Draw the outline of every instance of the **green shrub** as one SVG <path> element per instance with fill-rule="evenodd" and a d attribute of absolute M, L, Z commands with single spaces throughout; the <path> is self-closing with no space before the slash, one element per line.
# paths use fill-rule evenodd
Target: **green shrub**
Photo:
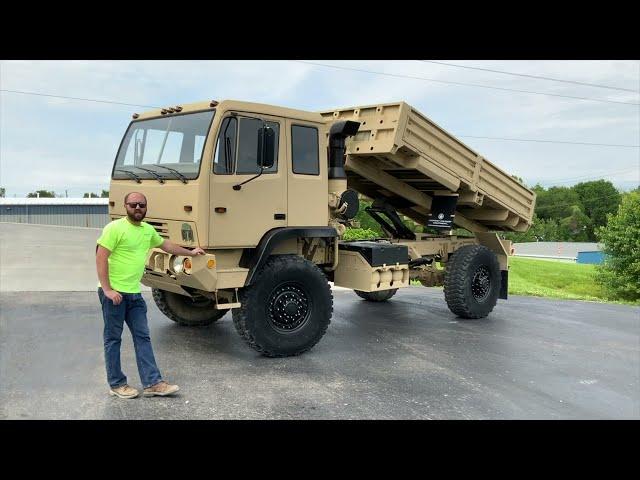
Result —
<path fill-rule="evenodd" d="M 604 286 L 614 297 L 632 301 L 640 299 L 640 192 L 634 191 L 623 196 L 622 202 L 616 214 L 608 214 L 607 219 L 607 226 L 596 229 L 596 233 L 603 246 L 603 250 L 605 254 L 605 262 L 597 271 L 596 280 Z"/>
<path fill-rule="evenodd" d="M 367 240 L 382 237 L 377 232 L 371 229 L 365 228 L 348 228 L 343 236 L 343 240 Z"/>

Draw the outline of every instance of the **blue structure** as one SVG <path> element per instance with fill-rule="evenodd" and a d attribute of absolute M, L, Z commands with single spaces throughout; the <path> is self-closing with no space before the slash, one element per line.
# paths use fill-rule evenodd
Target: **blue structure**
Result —
<path fill-rule="evenodd" d="M 602 264 L 604 260 L 604 253 L 601 251 L 583 251 L 577 253 L 576 263 L 583 264 Z"/>

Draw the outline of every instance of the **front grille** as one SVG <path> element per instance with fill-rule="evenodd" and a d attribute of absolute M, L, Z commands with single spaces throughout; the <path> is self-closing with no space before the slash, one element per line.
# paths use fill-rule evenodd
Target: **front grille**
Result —
<path fill-rule="evenodd" d="M 163 222 L 158 222 L 148 221 L 149 224 L 154 227 L 154 228 L 158 233 L 160 236 L 166 239 L 169 239 L 169 235 L 168 224 Z"/>

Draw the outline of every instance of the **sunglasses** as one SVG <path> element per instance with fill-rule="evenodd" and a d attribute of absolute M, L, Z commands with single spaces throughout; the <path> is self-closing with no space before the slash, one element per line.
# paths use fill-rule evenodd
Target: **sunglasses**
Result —
<path fill-rule="evenodd" d="M 125 204 L 127 205 L 131 208 L 136 208 L 138 207 L 143 209 L 146 208 L 147 204 L 146 203 L 134 202 L 129 202 Z"/>

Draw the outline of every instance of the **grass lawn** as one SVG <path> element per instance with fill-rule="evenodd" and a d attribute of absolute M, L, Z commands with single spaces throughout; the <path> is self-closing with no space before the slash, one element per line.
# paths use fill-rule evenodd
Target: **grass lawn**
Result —
<path fill-rule="evenodd" d="M 603 302 L 609 302 L 638 305 L 640 302 L 632 302 L 608 298 L 604 289 L 595 282 L 596 266 L 589 264 L 578 264 L 571 262 L 515 257 L 511 256 L 509 260 L 509 294 L 534 296 L 575 300 L 583 300 Z M 412 280 L 411 285 L 421 285 L 417 280 Z"/>
<path fill-rule="evenodd" d="M 510 257 L 509 262 L 510 266 L 509 275 L 509 294 L 526 295 L 567 299 L 603 301 L 607 301 L 605 291 L 595 281 L 596 269 L 595 265 L 515 257 Z"/>

